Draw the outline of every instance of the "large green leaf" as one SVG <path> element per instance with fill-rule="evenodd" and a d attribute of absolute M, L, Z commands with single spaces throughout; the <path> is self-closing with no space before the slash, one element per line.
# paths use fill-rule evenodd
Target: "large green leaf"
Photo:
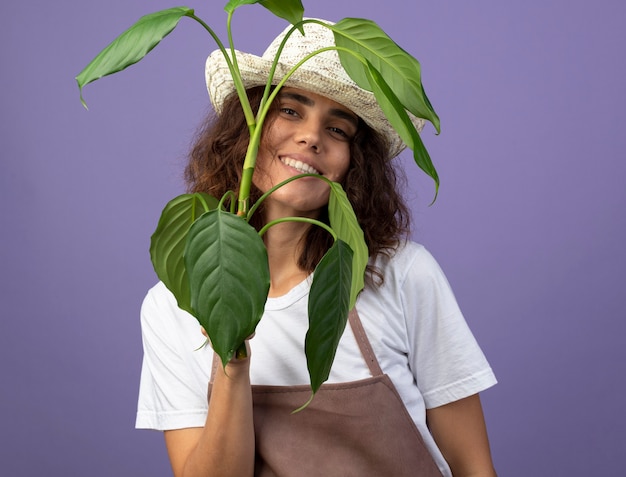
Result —
<path fill-rule="evenodd" d="M 413 156 L 416 163 L 419 167 L 435 181 L 436 190 L 435 197 L 439 186 L 439 180 L 437 172 L 423 143 L 419 134 L 405 110 L 400 101 L 376 69 L 368 61 L 368 68 L 367 72 L 376 98 L 379 104 L 384 111 L 389 121 L 400 136 L 405 144 L 413 151 Z"/>
<path fill-rule="evenodd" d="M 305 340 L 305 351 L 313 394 L 317 391 L 323 382 L 327 381 L 339 341 L 344 331 L 350 307 L 350 289 L 353 253 L 349 245 L 339 238 L 324 256 L 315 269 L 308 302 L 309 326 Z"/>
<path fill-rule="evenodd" d="M 84 86 L 104 76 L 118 72 L 138 62 L 175 28 L 182 16 L 192 16 L 195 10 L 185 7 L 176 7 L 143 16 L 132 26 L 119 36 L 96 56 L 79 74 L 76 78 L 79 87 L 81 102 L 86 106 L 82 96 L 82 90 Z"/>
<path fill-rule="evenodd" d="M 303 20 L 304 10 L 301 0 L 263 0 L 259 3 L 269 10 L 275 15 L 286 20 L 295 25 Z M 299 28 L 302 32 L 302 27 Z"/>
<path fill-rule="evenodd" d="M 376 68 L 406 109 L 418 117 L 429 120 L 439 133 L 440 129 L 440 121 L 425 93 L 421 80 L 421 68 L 419 62 L 394 42 L 380 27 L 370 20 L 355 18 L 346 18 L 336 23 L 333 27 L 336 45 L 360 53 Z M 339 54 L 342 64 L 352 79 L 364 89 L 372 90 L 362 64 L 360 60 L 353 55 L 340 50 Z"/>
<path fill-rule="evenodd" d="M 192 313 L 188 278 L 183 257 L 188 231 L 195 220 L 209 209 L 215 209 L 219 203 L 216 198 L 204 193 L 196 193 L 194 194 L 184 194 L 170 200 L 163 210 L 156 229 L 151 238 L 150 255 L 154 269 L 158 277 L 174 295 L 180 308 Z"/>
<path fill-rule="evenodd" d="M 191 303 L 196 317 L 209 336 L 213 348 L 220 357 L 224 366 L 232 358 L 236 350 L 254 331 L 262 316 L 270 285 L 268 258 L 264 243 L 255 230 L 243 219 L 231 213 L 218 209 L 206 213 L 193 224 L 189 232 L 185 254 L 185 263 L 189 276 Z"/>
<path fill-rule="evenodd" d="M 270 11 L 275 15 L 286 20 L 292 24 L 295 24 L 303 20 L 304 9 L 301 0 L 230 0 L 226 6 L 225 9 L 227 13 L 233 13 L 235 9 L 239 8 L 240 6 L 258 3 Z"/>
<path fill-rule="evenodd" d="M 331 185 L 331 192 L 328 206 L 330 225 L 332 229 L 336 232 L 338 238 L 347 243 L 355 254 L 352 263 L 351 283 L 349 309 L 355 305 L 358 294 L 363 289 L 364 285 L 365 270 L 368 262 L 369 252 L 364 236 L 352 207 L 341 185 L 333 182 Z"/>

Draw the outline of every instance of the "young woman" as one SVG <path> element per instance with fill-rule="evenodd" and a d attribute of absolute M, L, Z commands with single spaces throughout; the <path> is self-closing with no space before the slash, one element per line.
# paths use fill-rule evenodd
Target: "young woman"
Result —
<path fill-rule="evenodd" d="M 333 51 L 308 60 L 280 91 L 264 129 L 253 182 L 255 198 L 285 179 L 304 172 L 319 174 L 343 185 L 364 231 L 370 255 L 366 282 L 339 345 L 330 376 L 307 409 L 295 414 L 290 413 L 306 401 L 310 394 L 303 345 L 308 324 L 307 304 L 311 273 L 331 243 L 325 230 L 298 222 L 281 223 L 264 234 L 270 265 L 271 287 L 263 318 L 249 342 L 249 358 L 231 361 L 224 369 L 218 365 L 209 346 L 196 350 L 204 339 L 196 319 L 178 308 L 171 294 L 161 282 L 149 291 L 141 311 L 145 350 L 136 427 L 162 430 L 175 477 L 188 476 L 495 476 L 478 392 L 495 384 L 495 376 L 467 326 L 441 269 L 423 246 L 407 240 L 409 215 L 398 190 L 396 173 L 390 160 L 404 148 L 371 94 L 351 82 Z M 207 59 L 207 86 L 218 116 L 200 132 L 186 171 L 189 188 L 219 197 L 237 186 L 248 139 L 246 124 L 221 53 L 216 52 Z M 257 213 L 257 228 L 278 217 L 301 216 L 327 220 L 328 185 L 314 177 L 295 180 L 271 195 Z M 306 24 L 306 35 L 294 34 L 283 51 L 277 79 L 308 53 L 335 44 L 331 31 L 318 25 Z M 286 31 L 277 37 L 262 58 L 238 52 L 239 65 L 253 106 L 258 107 L 272 59 Z M 424 121 L 414 118 L 420 128 Z"/>

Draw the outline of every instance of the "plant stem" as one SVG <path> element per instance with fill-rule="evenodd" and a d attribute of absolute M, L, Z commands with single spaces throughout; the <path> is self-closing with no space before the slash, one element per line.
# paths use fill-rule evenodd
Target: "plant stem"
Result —
<path fill-rule="evenodd" d="M 267 197 L 276 190 L 292 181 L 302 178 L 307 177 L 314 177 L 324 181 L 330 184 L 332 181 L 318 174 L 312 174 L 308 173 L 294 176 L 285 180 L 274 186 L 263 194 L 248 211 L 246 219 L 249 221 L 250 218 L 253 214 Z"/>
<path fill-rule="evenodd" d="M 285 36 L 280 44 L 271 66 L 264 92 L 260 103 L 256 118 L 253 124 L 248 120 L 248 126 L 250 134 L 250 141 L 244 162 L 239 192 L 238 209 L 238 215 L 243 216 L 248 216 L 249 197 L 252 181 L 252 177 L 256 161 L 264 121 L 269 111 L 270 106 L 280 88 L 296 69 L 291 70 L 281 81 L 273 93 L 270 96 L 270 90 L 272 85 L 275 72 L 281 53 L 288 39 L 298 26 L 295 24 Z M 238 79 L 240 76 L 233 49 L 233 67 L 237 74 Z M 230 36 L 230 14 L 229 16 L 228 31 Z M 310 21 L 304 20 L 302 24 Z M 232 37 L 230 41 L 232 47 Z M 239 94 L 240 98 L 243 94 Z"/>
<path fill-rule="evenodd" d="M 247 163 L 252 154 L 249 148 L 244 164 L 244 168 L 242 172 L 242 176 L 240 186 L 238 202 L 238 208 L 237 215 L 244 217 L 248 216 L 249 202 L 250 190 L 252 182 L 252 178 L 254 171 L 254 160 L 251 159 L 252 165 L 248 165 Z M 254 159 L 256 156 L 256 152 Z"/>
<path fill-rule="evenodd" d="M 249 102 L 245 88 L 241 79 L 241 74 L 239 68 L 233 41 L 231 24 L 234 11 L 228 14 L 227 21 L 227 28 L 228 42 L 230 47 L 232 62 L 231 76 L 232 76 L 240 102 L 242 106 L 250 134 L 252 135 L 254 131 L 256 122 L 251 108 Z"/>
<path fill-rule="evenodd" d="M 203 196 L 199 194 L 194 195 L 202 205 L 204 210 L 204 212 L 209 212 L 210 208 L 207 203 Z M 192 216 L 195 217 L 196 210 L 196 205 L 195 200 L 192 204 Z"/>
<path fill-rule="evenodd" d="M 250 106 L 246 91 L 241 78 L 232 42 L 232 36 L 230 30 L 230 23 L 232 14 L 229 14 L 228 19 L 228 34 L 230 45 L 230 49 L 232 53 L 232 59 L 229 55 L 225 47 L 219 38 L 211 28 L 200 18 L 194 14 L 190 14 L 189 17 L 192 18 L 205 28 L 212 37 L 223 55 L 230 71 L 240 102 L 244 112 L 249 129 L 254 127 L 255 122 L 254 115 Z"/>
<path fill-rule="evenodd" d="M 289 222 L 301 222 L 319 226 L 324 229 L 332 235 L 335 240 L 337 239 L 337 234 L 331 227 L 324 223 L 318 220 L 306 217 L 282 217 L 284 218 L 277 219 L 266 224 L 258 233 L 261 237 L 265 234 L 269 228 L 280 223 Z"/>
<path fill-rule="evenodd" d="M 268 98 L 273 81 L 274 76 L 279 60 L 281 54 L 287 41 L 293 33 L 298 27 L 298 25 L 294 25 L 285 35 L 278 48 L 272 63 L 269 73 L 267 82 L 265 87 L 260 105 L 259 112 L 257 115 L 257 121 L 262 121 L 268 109 L 264 106 L 268 103 Z M 301 22 L 301 26 L 309 21 L 305 21 Z"/>

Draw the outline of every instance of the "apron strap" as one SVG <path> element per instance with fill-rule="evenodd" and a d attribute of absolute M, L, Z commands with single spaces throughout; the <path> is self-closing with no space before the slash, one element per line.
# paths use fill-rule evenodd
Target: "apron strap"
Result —
<path fill-rule="evenodd" d="M 372 349 L 371 344 L 364 329 L 358 313 L 355 306 L 349 313 L 348 319 L 359 349 L 372 376 L 381 376 L 383 373 L 375 354 Z M 212 371 L 209 383 L 212 385 L 217 368 L 220 363 L 218 355 L 213 351 Z"/>
<path fill-rule="evenodd" d="M 372 376 L 381 376 L 383 373 L 375 354 L 372 349 L 371 344 L 364 329 L 358 313 L 355 306 L 349 313 L 349 322 L 362 355 L 369 369 Z"/>

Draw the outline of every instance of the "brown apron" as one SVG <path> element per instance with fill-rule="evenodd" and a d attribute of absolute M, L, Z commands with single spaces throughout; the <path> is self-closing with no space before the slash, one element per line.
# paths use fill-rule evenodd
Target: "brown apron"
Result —
<path fill-rule="evenodd" d="M 357 312 L 353 309 L 349 316 L 349 321 L 362 354 L 373 377 L 352 382 L 323 384 L 308 407 L 295 414 L 291 413 L 308 400 L 311 392 L 309 385 L 286 386 L 252 385 L 256 454 L 255 477 L 387 477 L 442 477 L 441 473 L 426 447 L 417 428 L 389 377 L 383 373 L 374 354 Z"/>

